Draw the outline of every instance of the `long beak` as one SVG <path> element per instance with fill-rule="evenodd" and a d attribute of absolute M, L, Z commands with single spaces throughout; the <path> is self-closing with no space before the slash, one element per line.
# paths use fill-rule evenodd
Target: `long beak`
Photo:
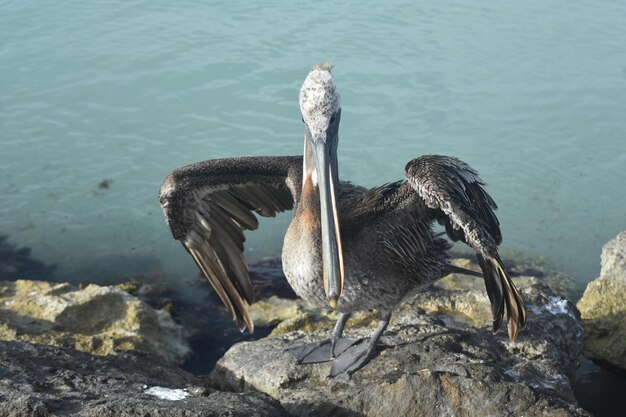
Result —
<path fill-rule="evenodd" d="M 336 153 L 336 131 L 327 133 L 329 137 L 334 136 L 334 140 L 329 140 L 312 144 L 316 165 L 320 197 L 322 242 L 322 248 L 324 268 L 324 287 L 327 298 L 331 307 L 335 308 L 342 293 L 344 280 L 344 270 L 340 230 L 336 196 L 336 189 L 338 185 L 338 179 Z"/>

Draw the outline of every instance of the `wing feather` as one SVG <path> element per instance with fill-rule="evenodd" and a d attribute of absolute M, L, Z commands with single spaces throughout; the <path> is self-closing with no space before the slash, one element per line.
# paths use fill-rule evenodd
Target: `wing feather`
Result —
<path fill-rule="evenodd" d="M 230 193 L 216 193 L 213 197 L 214 202 L 231 216 L 232 220 L 238 224 L 240 231 L 242 227 L 249 230 L 257 229 L 258 225 L 258 220 L 250 211 L 247 207 L 242 207 L 240 202 Z"/>
<path fill-rule="evenodd" d="M 274 216 L 279 212 L 292 209 L 297 202 L 299 186 L 293 186 L 301 181 L 302 157 L 252 157 L 212 160 L 190 165 L 173 171 L 165 180 L 160 192 L 160 199 L 167 223 L 175 239 L 180 240 L 242 330 L 253 331 L 254 326 L 247 306 L 254 301 L 254 292 L 249 278 L 247 261 L 243 253 L 245 239 L 244 230 L 255 230 L 258 226 L 258 220 L 255 215 Z"/>
<path fill-rule="evenodd" d="M 436 155 L 426 155 L 410 161 L 406 167 L 407 182 L 433 213 L 433 217 L 443 224 L 449 237 L 454 240 L 462 240 L 475 250 L 482 270 L 486 288 L 491 303 L 494 332 L 500 327 L 506 309 L 508 321 L 508 334 L 513 341 L 516 337 L 520 326 L 524 326 L 526 319 L 526 312 L 523 301 L 517 289 L 504 268 L 497 251 L 497 246 L 502 240 L 499 222 L 494 212 L 497 208 L 495 202 L 482 187 L 484 183 L 476 171 L 464 162 L 456 158 Z"/>

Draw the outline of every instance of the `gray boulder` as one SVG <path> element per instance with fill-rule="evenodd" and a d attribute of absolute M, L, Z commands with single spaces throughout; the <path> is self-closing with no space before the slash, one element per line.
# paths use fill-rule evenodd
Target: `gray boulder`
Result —
<path fill-rule="evenodd" d="M 71 349 L 32 344 L 16 341 L 0 341 L 0 417 L 37 417 L 60 416 L 103 417 L 107 416 L 124 417 L 128 416 L 161 417 L 198 417 L 202 416 L 221 417 L 279 417 L 288 415 L 277 401 L 262 393 L 250 393 L 240 394 L 211 391 L 191 375 L 153 355 L 127 351 L 104 357 L 91 355 Z"/>
<path fill-rule="evenodd" d="M 287 411 L 296 416 L 521 416 L 590 416 L 587 412 L 577 407 L 571 386 L 581 348 L 582 329 L 576 308 L 568 301 L 552 295 L 544 285 L 534 283 L 522 290 L 529 312 L 528 323 L 515 342 L 509 342 L 504 331 L 493 336 L 487 323 L 473 323 L 458 319 L 465 314 L 455 314 L 451 301 L 461 296 L 472 298 L 473 289 L 465 289 L 452 293 L 440 288 L 409 303 L 395 313 L 389 328 L 383 337 L 378 355 L 365 367 L 349 377 L 327 378 L 331 364 L 296 365 L 292 356 L 282 352 L 285 348 L 328 337 L 327 330 L 278 332 L 272 336 L 258 341 L 241 343 L 232 347 L 218 363 L 210 378 L 213 384 L 222 389 L 240 392 L 260 391 L 268 394 L 280 401 Z M 349 328 L 345 336 L 353 338 L 368 337 L 372 331 L 368 320 L 362 320 L 363 326 Z M 416 306 L 426 299 L 432 311 L 436 311 L 437 293 L 447 308 L 446 314 L 430 314 Z M 473 311 L 468 306 L 460 305 L 465 312 Z M 475 294 L 474 298 L 486 303 L 482 296 Z M 311 321 L 302 327 L 311 330 Z M 329 324 L 320 316 L 325 328 Z"/>
<path fill-rule="evenodd" d="M 589 283 L 581 299 L 577 305 L 581 313 L 585 330 L 584 345 L 584 352 L 587 357 L 607 363 L 612 366 L 626 370 L 626 231 L 622 231 L 617 237 L 606 244 L 603 248 L 601 258 L 601 272 L 600 277 Z"/>

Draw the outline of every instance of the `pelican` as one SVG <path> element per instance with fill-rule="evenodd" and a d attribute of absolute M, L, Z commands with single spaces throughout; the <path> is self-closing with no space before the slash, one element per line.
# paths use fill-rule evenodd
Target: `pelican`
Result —
<path fill-rule="evenodd" d="M 403 301 L 451 272 L 474 273 L 449 265 L 450 242 L 432 229 L 435 222 L 442 224 L 450 241 L 463 241 L 476 252 L 491 305 L 494 333 L 500 327 L 506 310 L 509 339 L 514 340 L 526 321 L 526 312 L 522 298 L 506 271 L 496 249 L 502 239 L 494 201 L 483 188 L 484 183 L 474 169 L 456 157 L 425 155 L 412 160 L 405 167 L 405 179 L 370 189 L 339 180 L 337 157 L 338 131 L 341 113 L 340 98 L 328 63 L 312 67 L 301 88 L 299 101 L 304 129 L 304 156 L 243 157 L 209 160 L 185 166 L 169 173 L 160 190 L 160 202 L 173 237 L 181 242 L 215 290 L 241 330 L 253 331 L 254 327 L 248 308 L 254 297 L 243 252 L 244 230 L 255 230 L 259 224 L 256 215 L 267 217 L 293 208 L 294 214 L 284 238 L 282 265 L 287 280 L 298 296 L 315 304 L 337 310 L 340 316 L 328 339 L 288 349 L 299 363 L 332 361 L 330 375 L 351 374 L 364 366 L 376 355 L 376 346 L 390 321 L 392 310 Z M 361 310 L 378 310 L 381 315 L 380 323 L 369 340 L 343 339 L 343 329 L 351 313 Z"/>

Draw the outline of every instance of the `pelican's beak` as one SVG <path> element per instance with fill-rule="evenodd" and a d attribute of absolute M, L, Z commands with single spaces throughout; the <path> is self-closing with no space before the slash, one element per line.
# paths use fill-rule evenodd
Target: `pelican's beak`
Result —
<path fill-rule="evenodd" d="M 340 114 L 340 108 L 333 116 L 326 131 L 322 133 L 326 138 L 314 138 L 309 130 L 306 138 L 309 139 L 315 160 L 320 198 L 324 287 L 327 298 L 331 307 L 336 308 L 343 289 L 344 277 L 344 269 L 337 200 L 338 179 L 337 162 L 338 129 Z"/>

